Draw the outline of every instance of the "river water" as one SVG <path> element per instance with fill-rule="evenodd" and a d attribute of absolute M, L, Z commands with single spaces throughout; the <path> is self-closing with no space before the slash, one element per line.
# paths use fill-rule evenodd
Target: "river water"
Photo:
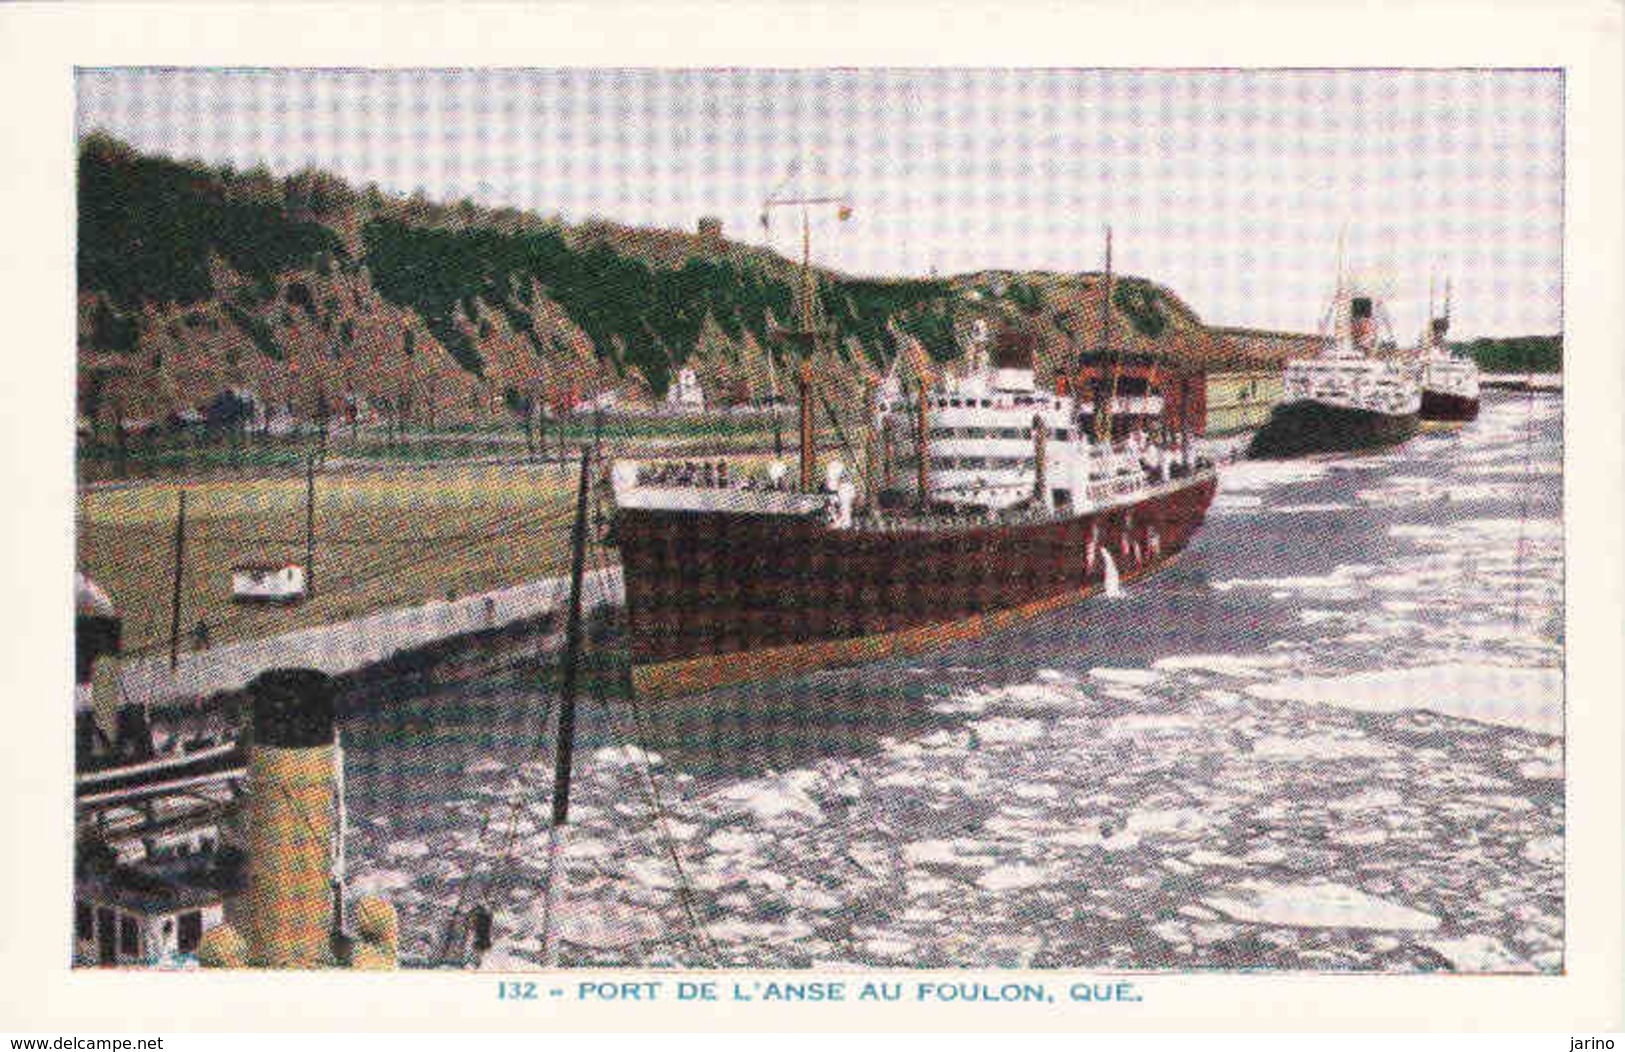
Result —
<path fill-rule="evenodd" d="M 1563 943 L 1562 422 L 1560 396 L 1487 393 L 1481 419 L 1457 431 L 1427 433 L 1386 454 L 1229 465 L 1208 520 L 1182 560 L 1150 579 L 999 635 L 932 654 L 677 702 L 632 704 L 606 671 L 583 700 L 570 824 L 552 870 L 558 906 L 547 922 L 551 693 L 542 670 L 526 665 L 468 682 L 383 684 L 352 703 L 345 719 L 352 886 L 387 893 L 401 910 L 403 954 L 438 960 L 458 907 L 491 906 L 497 935 L 485 967 L 540 968 L 545 923 L 563 965 L 811 967 L 1014 967 L 1561 972 Z"/>

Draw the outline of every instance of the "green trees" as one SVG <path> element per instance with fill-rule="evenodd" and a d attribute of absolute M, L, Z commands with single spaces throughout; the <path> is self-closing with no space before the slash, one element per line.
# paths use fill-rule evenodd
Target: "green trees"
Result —
<path fill-rule="evenodd" d="M 1452 343 L 1451 347 L 1469 354 L 1485 372 L 1562 372 L 1562 335 L 1490 338 L 1481 337 L 1465 343 Z"/>
<path fill-rule="evenodd" d="M 104 137 L 90 136 L 81 147 L 78 168 L 79 249 L 78 287 L 101 292 L 125 309 L 147 302 L 195 303 L 213 294 L 207 259 L 213 249 L 239 272 L 262 281 L 285 269 L 309 264 L 319 252 L 341 257 L 345 252 L 338 236 L 315 221 L 291 221 L 279 206 L 246 194 L 231 193 L 223 175 L 202 168 L 136 154 Z"/>
<path fill-rule="evenodd" d="M 1112 300 L 1117 310 L 1125 314 L 1138 333 L 1152 339 L 1159 337 L 1167 326 L 1169 320 L 1158 292 L 1152 285 L 1142 279 L 1130 278 L 1118 278 L 1115 283 Z"/>
<path fill-rule="evenodd" d="M 78 162 L 79 287 L 100 296 L 90 338 L 99 349 L 130 352 L 139 344 L 141 305 L 195 304 L 217 296 L 223 313 L 268 357 L 284 359 L 267 311 L 309 318 L 347 349 L 358 335 L 348 307 L 363 308 L 360 293 L 335 294 L 331 281 L 366 267 L 373 287 L 386 301 L 411 310 L 463 368 L 480 377 L 487 371 L 475 332 L 489 333 L 489 312 L 499 313 L 543 355 L 548 337 L 535 324 L 534 288 L 540 288 L 623 377 L 639 376 L 655 398 L 665 395 L 673 367 L 693 355 L 708 317 L 740 354 L 744 345 L 770 346 L 773 326 L 792 324 L 796 266 L 776 256 L 752 249 L 687 257 L 643 251 L 632 232 L 609 227 L 599 236 L 572 238 L 563 226 L 509 211 L 488 213 L 469 202 L 444 208 L 417 197 L 398 203 L 373 187 L 357 192 L 328 174 L 310 171 L 280 179 L 261 167 L 244 172 L 144 156 L 103 135 L 85 137 Z M 918 337 L 936 358 L 954 355 L 952 289 L 947 281 L 850 279 L 819 272 L 817 294 L 840 339 L 856 341 L 877 366 L 887 356 L 892 324 Z M 214 288 L 210 259 L 223 259 L 244 281 L 234 289 Z M 337 234 L 360 229 L 360 247 Z"/>

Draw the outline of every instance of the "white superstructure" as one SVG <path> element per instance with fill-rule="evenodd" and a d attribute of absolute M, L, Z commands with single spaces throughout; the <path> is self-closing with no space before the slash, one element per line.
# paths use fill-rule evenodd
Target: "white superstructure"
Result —
<path fill-rule="evenodd" d="M 1178 450 L 1166 450 L 1139 431 L 1117 445 L 1093 441 L 1072 398 L 1037 390 L 1032 367 L 1005 363 L 995 368 L 979 367 L 962 376 L 947 378 L 926 395 L 927 483 L 930 507 L 998 512 L 1028 504 L 1079 511 L 1113 502 L 1143 487 L 1165 481 L 1189 466 Z M 884 398 L 879 406 L 893 459 L 891 491 L 912 502 L 918 501 L 917 404 Z"/>
<path fill-rule="evenodd" d="M 1419 412 L 1421 397 L 1420 385 L 1412 370 L 1399 361 L 1373 357 L 1378 348 L 1379 303 L 1373 295 L 1353 289 L 1346 276 L 1340 238 L 1336 289 L 1323 330 L 1327 337 L 1323 352 L 1315 358 L 1293 360 L 1287 364 L 1283 378 L 1283 404 L 1306 401 L 1334 408 L 1369 411 L 1389 415 L 1409 415 Z"/>
<path fill-rule="evenodd" d="M 1422 360 L 1420 374 L 1421 387 L 1427 391 L 1451 395 L 1466 399 L 1477 399 L 1480 395 L 1479 373 L 1475 362 L 1470 359 L 1449 354 L 1436 352 Z"/>
<path fill-rule="evenodd" d="M 1283 402 L 1312 401 L 1328 406 L 1371 411 L 1392 415 L 1407 415 L 1418 411 L 1420 404 L 1420 388 L 1415 378 L 1397 362 L 1369 358 L 1359 355 L 1329 354 L 1318 358 L 1293 360 L 1286 368 L 1283 380 Z"/>

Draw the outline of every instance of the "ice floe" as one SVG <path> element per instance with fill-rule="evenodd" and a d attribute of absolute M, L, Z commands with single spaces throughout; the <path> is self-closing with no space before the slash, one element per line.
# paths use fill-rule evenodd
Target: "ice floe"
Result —
<path fill-rule="evenodd" d="M 1511 973 L 1536 971 L 1532 965 L 1511 952 L 1498 940 L 1484 934 L 1470 934 L 1459 938 L 1430 940 L 1423 944 L 1449 962 L 1453 970 L 1464 973 Z"/>
<path fill-rule="evenodd" d="M 1027 888 L 1053 882 L 1057 877 L 1057 868 L 1050 866 L 1034 866 L 1020 861 L 994 867 L 981 874 L 976 883 L 986 891 L 1005 891 Z"/>
<path fill-rule="evenodd" d="M 1154 662 L 1153 668 L 1159 671 L 1207 671 L 1234 677 L 1256 678 L 1268 675 L 1271 671 L 1290 664 L 1290 658 L 1276 655 L 1198 654 L 1165 656 Z"/>
<path fill-rule="evenodd" d="M 1104 732 L 1107 737 L 1130 737 L 1188 733 L 1197 729 L 1199 724 L 1193 717 L 1181 715 L 1136 714 L 1114 718 L 1108 723 Z"/>
<path fill-rule="evenodd" d="M 1220 473 L 1220 493 L 1237 493 L 1254 492 L 1271 487 L 1315 481 L 1325 476 L 1328 470 L 1326 464 L 1310 460 L 1248 460 L 1224 466 Z"/>
<path fill-rule="evenodd" d="M 1209 513 L 1226 513 L 1258 510 L 1263 504 L 1263 499 L 1257 495 L 1246 494 L 1218 493 L 1212 502 L 1209 509 Z"/>
<path fill-rule="evenodd" d="M 648 752 L 635 745 L 626 745 L 600 748 L 594 751 L 591 758 L 593 763 L 608 767 L 631 766 L 656 766 L 662 763 L 663 759 L 658 753 Z"/>
<path fill-rule="evenodd" d="M 1534 863 L 1562 865 L 1564 854 L 1563 838 L 1556 836 L 1535 838 L 1526 843 L 1521 853 L 1523 858 Z"/>
<path fill-rule="evenodd" d="M 1352 506 L 1347 504 L 1332 502 L 1288 504 L 1272 506 L 1267 509 L 1271 514 L 1319 514 L 1340 513 L 1352 510 Z"/>
<path fill-rule="evenodd" d="M 804 790 L 784 778 L 743 783 L 729 787 L 713 795 L 712 799 L 722 810 L 747 813 L 763 824 L 772 825 L 791 820 L 817 822 L 823 818 L 823 810 Z"/>
<path fill-rule="evenodd" d="M 1330 574 L 1250 578 L 1237 578 L 1214 581 L 1210 587 L 1221 593 L 1241 589 L 1267 590 L 1282 598 L 1298 593 L 1307 593 L 1322 601 L 1337 599 L 1353 600 L 1362 597 L 1361 578 L 1373 568 L 1362 565 L 1339 565 Z"/>
<path fill-rule="evenodd" d="M 1188 837 L 1201 832 L 1210 826 L 1208 818 L 1194 808 L 1181 808 L 1177 809 L 1140 811 L 1129 815 L 1126 827 L 1128 832 L 1141 836 L 1173 836 Z"/>
<path fill-rule="evenodd" d="M 1356 794 L 1328 802 L 1326 806 L 1331 811 L 1345 813 L 1354 813 L 1375 810 L 1383 810 L 1399 806 L 1403 803 L 1403 797 L 1397 792 L 1388 788 L 1368 788 Z"/>
<path fill-rule="evenodd" d="M 1260 739 L 1253 744 L 1252 755 L 1257 759 L 1271 761 L 1331 761 L 1351 759 L 1380 759 L 1394 755 L 1392 748 L 1359 735 L 1340 733 L 1326 733 L 1297 737 L 1271 735 Z"/>
<path fill-rule="evenodd" d="M 1355 888 L 1331 882 L 1317 882 L 1293 885 L 1254 880 L 1237 883 L 1203 898 L 1204 904 L 1237 921 L 1297 927 L 1429 931 L 1439 926 L 1438 918 L 1427 913 L 1369 895 Z"/>
<path fill-rule="evenodd" d="M 1157 681 L 1158 673 L 1154 670 L 1125 668 L 1096 667 L 1089 670 L 1090 678 L 1117 685 L 1142 687 L 1151 685 Z"/>
<path fill-rule="evenodd" d="M 1245 689 L 1256 697 L 1330 705 L 1370 712 L 1422 710 L 1555 736 L 1563 733 L 1561 669 L 1448 664 L 1415 668 L 1382 670 L 1328 678 L 1307 678 L 1250 685 Z"/>
<path fill-rule="evenodd" d="M 1046 724 L 1039 720 L 1007 717 L 990 717 L 970 722 L 967 726 L 982 744 L 1006 744 L 1032 742 L 1044 737 Z"/>

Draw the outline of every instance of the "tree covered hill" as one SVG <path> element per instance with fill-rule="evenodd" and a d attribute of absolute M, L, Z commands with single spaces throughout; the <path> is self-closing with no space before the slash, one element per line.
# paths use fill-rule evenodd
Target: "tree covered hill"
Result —
<path fill-rule="evenodd" d="M 599 220 L 574 225 L 520 211 L 389 195 L 312 170 L 286 177 L 144 155 L 95 133 L 81 142 L 78 170 L 81 411 L 93 420 L 110 414 L 156 420 L 204 404 L 224 390 L 249 390 L 265 405 L 305 419 L 346 413 L 404 422 L 464 422 L 570 404 L 610 389 L 631 403 L 659 400 L 679 368 L 695 368 L 712 403 L 758 402 L 788 378 L 793 349 L 775 343 L 774 329 L 791 321 L 797 265 L 768 250 L 698 233 L 634 228 Z M 1036 329 L 1046 375 L 1102 332 L 1099 275 L 991 272 L 940 279 L 869 279 L 818 270 L 819 306 L 837 337 L 811 365 L 843 393 L 883 372 L 900 353 L 923 368 L 961 358 L 977 321 Z M 1127 275 L 1114 288 L 1112 330 L 1133 349 L 1224 358 L 1229 344 L 1167 288 Z"/>
<path fill-rule="evenodd" d="M 1520 372 L 1555 373 L 1562 371 L 1563 339 L 1560 335 L 1491 338 L 1485 337 L 1463 342 L 1452 342 L 1451 347 L 1472 357 L 1483 371 L 1493 373 L 1516 373 Z"/>

